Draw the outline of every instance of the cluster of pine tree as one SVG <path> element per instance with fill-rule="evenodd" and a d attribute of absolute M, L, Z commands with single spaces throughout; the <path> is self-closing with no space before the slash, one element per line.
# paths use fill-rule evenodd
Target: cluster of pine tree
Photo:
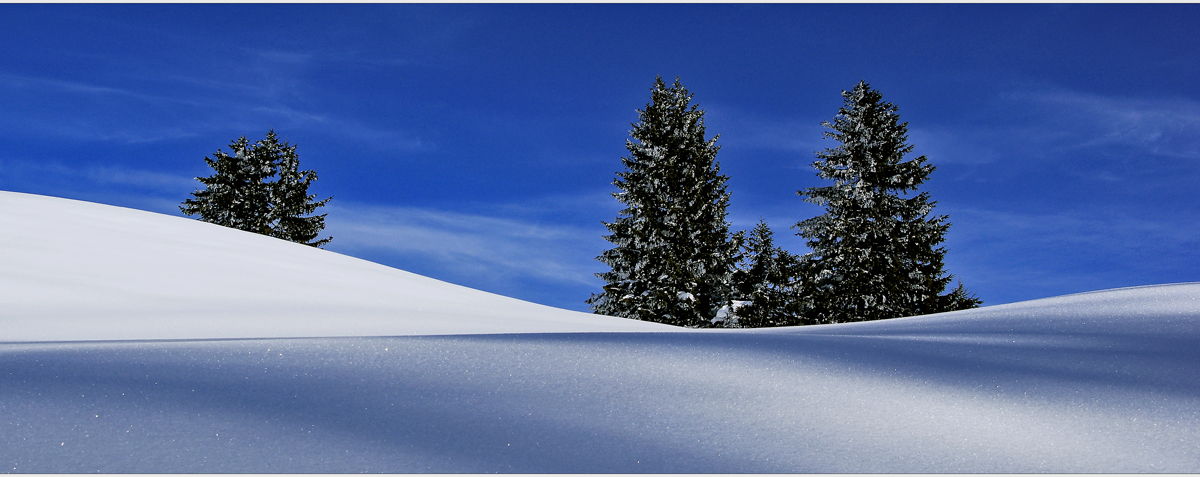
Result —
<path fill-rule="evenodd" d="M 331 199 L 316 201 L 316 196 L 308 194 L 309 185 L 318 178 L 312 170 L 300 170 L 296 146 L 280 141 L 272 129 L 264 139 L 251 144 L 244 136 L 229 144 L 232 154 L 228 154 L 218 149 L 212 158 L 205 157 L 205 161 L 215 171 L 212 176 L 195 178 L 207 187 L 193 192 L 194 198 L 185 200 L 180 208 L 185 215 L 197 215 L 203 221 L 321 248 L 333 238 L 316 239 L 324 227 L 325 214 L 311 215 Z"/>
<path fill-rule="evenodd" d="M 617 173 L 615 198 L 626 206 L 614 222 L 604 224 L 612 234 L 603 237 L 615 245 L 597 258 L 612 269 L 598 275 L 607 284 L 587 301 L 596 313 L 694 327 L 756 327 L 864 321 L 974 308 L 982 303 L 959 284 L 953 291 L 944 292 L 953 277 L 944 271 L 944 236 L 950 225 L 945 215 L 933 215 L 934 201 L 917 189 L 935 169 L 925 156 L 904 160 L 913 147 L 907 143 L 907 123 L 900 123 L 897 108 L 864 82 L 842 93 L 845 103 L 832 122 L 824 122 L 826 136 L 840 145 L 817 153 L 817 175 L 834 183 L 797 192 L 808 201 L 825 207 L 827 213 L 795 224 L 811 251 L 798 257 L 774 245 L 771 230 L 763 220 L 751 231 L 730 233 L 726 210 L 730 197 L 717 161 L 717 136 L 706 140 L 702 114 L 678 79 L 669 87 L 659 76 L 626 144 L 630 155 L 621 159 L 626 170 Z"/>

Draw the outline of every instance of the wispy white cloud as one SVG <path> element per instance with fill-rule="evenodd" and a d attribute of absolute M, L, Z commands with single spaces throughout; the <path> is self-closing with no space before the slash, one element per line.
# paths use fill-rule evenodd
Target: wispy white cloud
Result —
<path fill-rule="evenodd" d="M 266 115 L 283 118 L 293 123 L 322 124 L 328 124 L 332 121 L 326 116 L 302 111 L 283 106 L 259 106 L 251 109 L 252 111 Z"/>
<path fill-rule="evenodd" d="M 126 124 L 119 125 L 82 117 L 60 118 L 17 118 L 0 116 L 0 125 L 13 132 L 63 139 L 124 144 L 137 144 L 154 143 L 200 136 L 208 132 L 201 128 L 196 128 L 185 125 L 146 125 L 142 127 Z"/>
<path fill-rule="evenodd" d="M 808 118 L 787 117 L 783 118 L 762 116 L 746 112 L 738 108 L 722 105 L 714 105 L 709 107 L 701 106 L 706 108 L 706 124 L 709 135 L 721 134 L 720 144 L 749 149 L 761 149 L 800 153 L 806 160 L 814 152 L 831 146 L 828 142 L 822 140 L 825 129 L 820 125 L 823 119 L 815 116 Z"/>
<path fill-rule="evenodd" d="M 378 149 L 409 152 L 426 152 L 436 148 L 436 144 L 407 132 L 378 127 L 324 113 L 299 109 L 280 99 L 276 86 L 251 83 L 234 83 L 166 75 L 165 80 L 191 87 L 167 89 L 178 93 L 179 97 L 145 94 L 127 89 L 54 79 L 0 73 L 0 96 L 6 88 L 14 97 L 29 96 L 22 90 L 36 90 L 35 96 L 60 95 L 76 109 L 46 108 L 35 107 L 20 113 L 0 111 L 0 124 L 13 131 L 79 140 L 124 143 L 145 143 L 208 135 L 229 130 L 254 131 L 268 127 L 308 130 L 369 144 Z M 196 86 L 208 92 L 194 95 Z"/>
<path fill-rule="evenodd" d="M 1108 96 L 1065 90 L 1012 91 L 996 97 L 979 121 L 910 127 L 910 142 L 916 146 L 916 153 L 929 155 L 936 162 L 982 164 L 998 160 L 1017 161 L 1032 159 L 1043 161 L 1083 154 L 1090 160 L 1155 156 L 1170 159 L 1200 159 L 1200 103 L 1185 99 L 1147 98 Z M 992 118 L 1003 118 L 999 125 L 993 123 Z"/>
<path fill-rule="evenodd" d="M 210 131 L 200 118 L 213 116 L 220 109 L 193 96 L 181 95 L 176 97 L 144 93 L 130 89 L 48 78 L 16 75 L 0 73 L 0 100 L 6 97 L 12 104 L 23 104 L 23 107 L 0 110 L 0 127 L 20 134 L 79 140 L 130 144 L 155 142 L 198 136 Z"/>
<path fill-rule="evenodd" d="M 236 81 L 231 81 L 225 78 L 218 79 L 183 75 L 168 73 L 157 76 L 163 81 L 179 85 L 195 87 L 208 91 L 230 93 L 237 95 L 257 96 L 260 97 L 264 96 L 268 93 L 267 89 L 259 85 L 246 82 Z"/>
<path fill-rule="evenodd" d="M 570 216 L 577 217 L 581 215 L 608 218 L 614 217 L 624 207 L 613 198 L 612 193 L 616 188 L 569 194 L 553 194 L 527 198 L 523 200 L 500 204 L 492 204 L 488 206 L 504 216 L 533 218 L 549 216 Z"/>
<path fill-rule="evenodd" d="M 923 155 L 928 157 L 933 164 L 983 164 L 992 162 L 999 158 L 1002 154 L 991 144 L 995 136 L 989 132 L 964 128 L 936 127 L 915 127 L 910 125 L 908 142 L 914 146 L 910 159 Z"/>
<path fill-rule="evenodd" d="M 116 96 L 125 98 L 157 103 L 171 103 L 198 106 L 199 102 L 189 98 L 177 98 L 140 93 L 132 90 L 49 78 L 28 76 L 0 73 L 0 83 L 9 88 L 32 89 L 82 95 Z"/>
<path fill-rule="evenodd" d="M 279 63 L 301 65 L 308 64 L 313 58 L 313 54 L 305 52 L 296 52 L 276 50 L 247 49 L 247 51 L 261 59 Z"/>
<path fill-rule="evenodd" d="M 0 158 L 0 189 L 69 198 L 156 212 L 171 215 L 180 215 L 179 204 L 193 191 L 204 186 L 192 177 L 156 171 L 112 165 L 73 165 L 55 161 L 37 161 L 4 159 Z"/>
<path fill-rule="evenodd" d="M 1060 210 L 1047 212 L 1003 210 L 966 207 L 947 207 L 939 211 L 950 215 L 954 224 L 947 235 L 948 269 L 962 277 L 969 287 L 974 283 L 981 292 L 1000 288 L 1013 296 L 1000 298 L 1001 302 L 1129 285 L 1194 280 L 1195 274 L 1188 265 L 1200 259 L 1200 226 L 1184 214 L 1147 216 L 1137 210 L 1107 209 Z"/>
<path fill-rule="evenodd" d="M 336 238 L 330 249 L 350 253 L 374 251 L 437 262 L 438 266 L 457 274 L 487 277 L 491 280 L 519 277 L 569 284 L 593 284 L 593 273 L 597 271 L 597 265 L 593 258 L 599 251 L 600 235 L 597 230 L 561 225 L 545 225 L 536 220 L 412 207 L 387 207 L 341 203 L 328 206 L 327 232 Z"/>
<path fill-rule="evenodd" d="M 108 166 L 87 167 L 84 173 L 88 179 L 100 184 L 113 184 L 130 185 L 150 189 L 169 191 L 186 190 L 202 185 L 193 178 L 177 175 L 151 171 L 137 170 Z"/>
<path fill-rule="evenodd" d="M 409 152 L 427 152 L 435 149 L 436 145 L 419 137 L 410 135 L 399 131 L 376 128 L 354 121 L 295 109 L 284 106 L 262 106 L 251 109 L 263 116 L 284 122 L 279 127 L 311 129 L 319 130 L 337 137 L 359 141 L 364 144 L 369 144 L 379 149 L 394 150 Z"/>
<path fill-rule="evenodd" d="M 1045 119 L 1045 127 L 1056 125 L 1072 140 L 1066 147 L 1087 148 L 1121 146 L 1143 150 L 1156 155 L 1181 158 L 1200 158 L 1200 103 L 1184 99 L 1114 97 L 1063 90 L 1047 92 L 1017 93 L 1008 96 L 1009 100 L 1033 103 Z"/>
<path fill-rule="evenodd" d="M 44 178 L 50 176 L 52 183 L 55 179 L 64 180 L 84 181 L 98 185 L 119 185 L 154 191 L 177 193 L 181 191 L 190 192 L 200 184 L 191 177 L 174 174 L 108 165 L 67 165 L 58 161 L 41 162 L 5 159 L 0 161 L 0 176 L 16 177 L 36 175 Z"/>
<path fill-rule="evenodd" d="M 1075 246 L 1096 247 L 1096 257 L 1111 256 L 1122 251 L 1144 250 L 1147 244 L 1188 244 L 1200 241 L 1200 226 L 1183 227 L 1160 220 L 1154 220 L 1123 211 L 1107 210 L 1091 210 L 1086 212 L 1068 211 L 1059 211 L 1048 213 L 1036 213 L 960 207 L 949 209 L 960 224 L 977 224 L 960 235 L 964 240 L 993 242 L 1004 242 L 1004 237 L 1022 237 L 1022 244 L 1040 246 Z"/>

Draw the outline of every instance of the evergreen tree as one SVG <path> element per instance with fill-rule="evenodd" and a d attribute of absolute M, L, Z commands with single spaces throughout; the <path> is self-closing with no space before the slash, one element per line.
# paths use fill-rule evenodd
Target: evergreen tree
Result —
<path fill-rule="evenodd" d="M 630 155 L 621 158 L 626 171 L 618 172 L 613 184 L 620 190 L 612 195 L 626 207 L 612 223 L 604 223 L 611 233 L 603 238 L 616 245 L 597 258 L 611 267 L 611 272 L 596 274 L 605 281 L 603 292 L 592 296 L 588 301 L 596 313 L 691 327 L 711 327 L 718 311 L 730 304 L 730 276 L 737 257 L 740 235 L 730 237 L 726 214 L 729 197 L 716 157 L 716 137 L 705 139 L 703 111 L 689 104 L 693 96 L 677 80 L 669 87 L 658 77 L 652 90 L 651 101 L 639 114 L 639 121 L 632 124 L 631 139 L 625 143 Z"/>
<path fill-rule="evenodd" d="M 251 145 L 244 136 L 230 143 L 231 155 L 218 149 L 211 159 L 205 156 L 205 161 L 215 171 L 212 176 L 195 178 L 205 185 L 205 189 L 193 192 L 194 198 L 185 200 L 180 209 L 185 215 L 197 215 L 203 221 L 318 247 L 328 243 L 332 238 L 314 240 L 324 226 L 325 214 L 310 216 L 317 208 L 325 205 L 330 199 L 314 202 L 315 195 L 308 195 L 308 187 L 317 177 L 314 171 L 301 171 L 294 146 L 279 141 L 272 129 L 264 139 Z"/>
<path fill-rule="evenodd" d="M 280 144 L 272 129 L 267 135 L 266 139 L 258 143 L 264 155 L 268 156 L 267 162 L 276 164 L 279 177 L 272 185 L 273 199 L 273 213 L 271 218 L 274 227 L 270 235 L 279 238 L 316 247 L 321 247 L 330 242 L 333 238 L 315 239 L 323 228 L 326 214 L 312 215 L 319 207 L 326 205 L 331 198 L 315 201 L 316 195 L 308 195 L 308 188 L 318 175 L 312 170 L 300 170 L 298 157 L 295 152 L 296 146 L 284 142 Z"/>
<path fill-rule="evenodd" d="M 205 189 L 193 192 L 194 199 L 186 199 L 180 208 L 185 215 L 199 215 L 199 220 L 241 230 L 264 234 L 270 234 L 269 210 L 271 198 L 271 188 L 267 180 L 275 174 L 272 165 L 261 161 L 261 156 L 244 136 L 230 143 L 231 155 L 218 149 L 211 159 L 205 156 L 205 161 L 215 171 L 212 176 L 195 178 L 205 185 Z"/>
<path fill-rule="evenodd" d="M 844 105 L 832 122 L 823 122 L 825 137 L 837 140 L 841 145 L 817 153 L 818 160 L 812 164 L 821 178 L 834 181 L 834 185 L 809 188 L 798 192 L 806 201 L 825 206 L 827 213 L 798 223 L 799 235 L 807 239 L 812 252 L 803 258 L 812 286 L 806 290 L 808 301 L 807 320 L 818 323 L 872 320 L 934 313 L 978 306 L 980 301 L 960 287 L 948 294 L 942 294 L 952 277 L 943 270 L 944 235 L 950 225 L 945 215 L 931 215 L 935 204 L 926 191 L 912 195 L 936 168 L 923 156 L 907 161 L 903 157 L 914 148 L 907 143 L 907 123 L 900 123 L 896 107 L 862 81 L 849 92 L 843 91 Z"/>
<path fill-rule="evenodd" d="M 772 232 L 765 221 L 761 220 L 750 233 L 743 247 L 742 261 L 732 277 L 736 290 L 736 299 L 742 302 L 734 311 L 734 319 L 726 326 L 745 327 L 762 327 L 785 326 L 802 324 L 801 317 L 802 307 L 798 298 L 802 296 L 798 257 L 774 245 Z"/>

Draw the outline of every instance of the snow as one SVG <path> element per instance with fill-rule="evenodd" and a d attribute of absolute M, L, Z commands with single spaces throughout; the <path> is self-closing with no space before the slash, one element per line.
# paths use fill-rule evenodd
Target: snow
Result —
<path fill-rule="evenodd" d="M 774 329 L 687 331 L 647 323 L 563 311 L 478 292 L 327 252 L 173 217 L 61 199 L 0 192 L 0 470 L 20 472 L 663 472 L 1198 472 L 1200 459 L 1200 284 L 1192 283 L 1102 291 L 944 314 L 862 323 Z"/>
<path fill-rule="evenodd" d="M 671 330 L 668 326 L 551 308 L 466 288 L 327 251 L 188 219 L 93 203 L 0 191 L 0 324 L 0 342 L 38 341 L 363 336 L 432 335 L 438 334 Z"/>

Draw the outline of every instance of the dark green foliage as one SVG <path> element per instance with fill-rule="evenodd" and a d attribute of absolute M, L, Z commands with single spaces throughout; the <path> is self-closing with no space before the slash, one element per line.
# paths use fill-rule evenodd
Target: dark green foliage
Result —
<path fill-rule="evenodd" d="M 816 324 L 883 319 L 977 307 L 980 302 L 960 287 L 948 294 L 942 294 L 952 277 L 943 271 L 944 235 L 950 225 L 945 215 L 931 215 L 935 204 L 926 192 L 913 194 L 935 169 L 924 155 L 905 162 L 904 156 L 914 148 L 907 144 L 907 123 L 900 123 L 896 107 L 862 81 L 851 91 L 843 93 L 845 103 L 832 123 L 824 121 L 825 137 L 837 140 L 841 145 L 817 153 L 818 161 L 812 163 L 821 178 L 835 181 L 831 186 L 809 188 L 798 192 L 805 200 L 826 207 L 827 214 L 797 223 L 800 235 L 807 239 L 812 252 L 804 257 L 808 278 L 806 318 Z"/>
<path fill-rule="evenodd" d="M 300 171 L 296 147 L 279 141 L 272 129 L 265 138 L 251 145 L 244 136 L 230 143 L 231 155 L 218 149 L 212 159 L 206 157 L 205 161 L 215 171 L 212 176 L 195 178 L 205 185 L 205 189 L 193 192 L 194 198 L 185 200 L 180 209 L 185 215 L 197 215 L 203 221 L 317 247 L 327 244 L 332 237 L 316 240 L 317 236 L 324 227 L 325 214 L 310 215 L 330 200 L 313 201 L 317 196 L 308 194 L 308 188 L 317 178 L 315 171 Z"/>
<path fill-rule="evenodd" d="M 618 173 L 613 183 L 620 191 L 612 195 L 626 206 L 614 222 L 604 224 L 612 234 L 604 237 L 616 246 L 597 258 L 611 267 L 612 271 L 596 274 L 606 282 L 603 292 L 592 296 L 588 301 L 596 313 L 691 327 L 710 327 L 719 310 L 729 305 L 731 292 L 729 283 L 741 236 L 730 237 L 726 214 L 729 197 L 716 157 L 716 138 L 704 139 L 703 111 L 690 104 L 692 96 L 677 80 L 669 87 L 658 77 L 653 88 L 651 101 L 639 114 L 639 122 L 632 124 L 631 139 L 625 144 L 630 154 L 622 159 L 626 170 Z"/>
<path fill-rule="evenodd" d="M 273 184 L 274 198 L 274 229 L 270 235 L 281 239 L 317 247 L 321 247 L 330 242 L 332 237 L 316 240 L 323 227 L 326 214 L 312 215 L 318 208 L 327 204 L 331 198 L 315 201 L 316 195 L 308 195 L 308 188 L 318 175 L 312 170 L 300 170 L 298 158 L 295 152 L 296 146 L 290 146 L 285 142 L 280 144 L 271 130 L 265 140 L 259 143 L 269 155 L 269 161 L 277 165 L 279 176 L 277 181 Z"/>
<path fill-rule="evenodd" d="M 743 247 L 742 260 L 733 275 L 733 282 L 736 289 L 735 299 L 742 303 L 734 311 L 735 320 L 729 320 L 725 326 L 742 327 L 771 327 L 804 324 L 801 317 L 802 309 L 800 298 L 803 293 L 799 258 L 774 245 L 772 232 L 765 221 L 760 220 L 759 224 L 751 231 Z"/>
<path fill-rule="evenodd" d="M 972 293 L 966 290 L 960 280 L 956 287 L 950 292 L 944 295 L 939 296 L 940 302 L 936 308 L 944 311 L 952 311 L 965 309 L 976 308 L 982 304 L 982 300 Z"/>

